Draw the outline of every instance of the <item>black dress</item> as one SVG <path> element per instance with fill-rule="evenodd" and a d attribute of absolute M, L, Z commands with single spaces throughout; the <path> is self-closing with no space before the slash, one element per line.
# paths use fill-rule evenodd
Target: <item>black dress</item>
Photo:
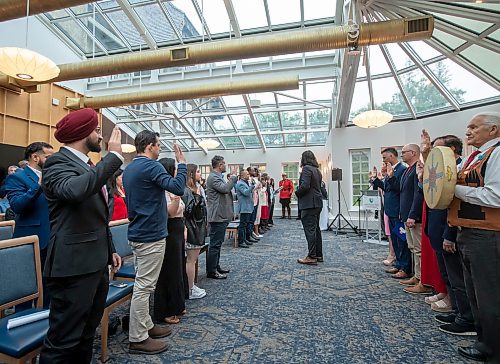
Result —
<path fill-rule="evenodd" d="M 164 323 L 164 318 L 172 316 L 179 315 L 185 310 L 185 284 L 184 279 L 185 273 L 184 240 L 184 217 L 168 218 L 168 236 L 166 240 L 165 254 L 159 277 L 157 283 L 154 296 L 154 308 L 153 312 L 155 321 L 159 323 Z"/>

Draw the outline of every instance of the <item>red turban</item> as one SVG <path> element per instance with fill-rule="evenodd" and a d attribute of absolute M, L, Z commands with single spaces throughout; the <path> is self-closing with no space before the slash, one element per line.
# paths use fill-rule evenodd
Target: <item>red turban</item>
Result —
<path fill-rule="evenodd" d="M 88 137 L 98 126 L 98 115 L 92 108 L 85 108 L 70 113 L 67 115 L 56 124 L 56 130 L 54 135 L 57 140 L 62 143 L 71 143 Z"/>

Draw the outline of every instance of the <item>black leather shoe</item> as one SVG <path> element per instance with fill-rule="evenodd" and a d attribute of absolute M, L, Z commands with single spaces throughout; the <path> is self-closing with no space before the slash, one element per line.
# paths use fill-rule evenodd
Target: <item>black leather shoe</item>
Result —
<path fill-rule="evenodd" d="M 212 273 L 207 273 L 207 278 L 218 279 L 225 279 L 228 277 L 224 275 L 219 273 L 220 272 L 210 272 Z"/>
<path fill-rule="evenodd" d="M 255 243 L 259 242 L 259 240 L 252 238 L 248 238 L 246 241 L 248 242 L 246 243 L 251 242 L 252 244 Z"/>
<path fill-rule="evenodd" d="M 465 357 L 472 360 L 479 361 L 486 361 L 488 356 L 477 349 L 473 347 L 459 347 L 458 349 L 458 353 L 464 357 Z"/>
<path fill-rule="evenodd" d="M 229 269 L 225 270 L 227 269 L 223 269 L 219 267 L 218 266 L 217 271 L 218 273 L 223 274 L 230 273 L 230 270 Z"/>
<path fill-rule="evenodd" d="M 252 242 L 248 240 L 247 240 L 243 243 L 246 244 L 249 246 L 253 245 L 253 242 Z"/>
<path fill-rule="evenodd" d="M 249 247 L 251 246 L 246 243 L 239 243 L 238 246 L 240 248 L 251 248 Z"/>
<path fill-rule="evenodd" d="M 435 320 L 443 324 L 450 324 L 455 322 L 456 314 L 452 313 L 450 314 L 440 314 L 435 316 Z"/>

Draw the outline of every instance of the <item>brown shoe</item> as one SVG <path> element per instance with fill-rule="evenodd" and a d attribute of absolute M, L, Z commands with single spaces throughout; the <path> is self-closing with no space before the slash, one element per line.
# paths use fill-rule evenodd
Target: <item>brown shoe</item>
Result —
<path fill-rule="evenodd" d="M 403 271 L 399 271 L 396 273 L 391 275 L 392 278 L 397 279 L 408 279 L 409 277 L 407 273 Z"/>
<path fill-rule="evenodd" d="M 386 269 L 385 268 L 385 272 L 390 274 L 394 274 L 399 272 L 399 269 L 398 269 L 394 267 Z"/>
<path fill-rule="evenodd" d="M 171 329 L 167 327 L 163 327 L 158 325 L 154 325 L 154 327 L 148 331 L 149 336 L 154 339 L 164 338 L 165 337 L 169 336 L 172 332 L 172 330 Z"/>
<path fill-rule="evenodd" d="M 297 259 L 297 262 L 301 264 L 312 265 L 317 265 L 317 263 L 318 263 L 316 258 L 312 258 L 308 256 L 306 257 L 301 259 Z"/>
<path fill-rule="evenodd" d="M 129 354 L 136 354 L 151 355 L 160 353 L 165 351 L 169 348 L 168 344 L 161 341 L 149 338 L 141 342 L 129 342 Z"/>
<path fill-rule="evenodd" d="M 432 294 L 433 290 L 430 288 L 425 286 L 420 283 L 418 283 L 418 284 L 411 287 L 408 287 L 403 290 L 407 293 L 418 295 L 420 294 L 424 295 L 427 295 Z"/>
<path fill-rule="evenodd" d="M 418 284 L 419 282 L 419 280 L 415 277 L 414 276 L 409 279 L 398 282 L 403 285 L 409 286 L 413 286 Z"/>

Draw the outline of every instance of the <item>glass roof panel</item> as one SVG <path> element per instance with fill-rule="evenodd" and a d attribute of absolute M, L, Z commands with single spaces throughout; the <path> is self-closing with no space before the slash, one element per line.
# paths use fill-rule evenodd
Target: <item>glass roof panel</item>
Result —
<path fill-rule="evenodd" d="M 437 51 L 433 48 L 422 41 L 413 41 L 408 43 L 409 46 L 415 50 L 419 57 L 421 59 L 424 61 L 437 57 L 441 55 L 441 53 Z"/>
<path fill-rule="evenodd" d="M 221 97 L 228 108 L 233 107 L 241 107 L 245 105 L 243 98 L 241 95 L 231 95 L 229 96 L 225 96 Z"/>
<path fill-rule="evenodd" d="M 241 30 L 263 27 L 267 27 L 268 25 L 264 6 L 264 2 L 261 0 L 247 1 L 249 0 L 232 0 L 233 5 L 237 18 L 238 24 Z M 251 16 L 247 15 L 251 14 Z"/>
<path fill-rule="evenodd" d="M 470 7 L 478 8 L 482 10 L 487 10 L 485 11 L 493 10 L 499 12 L 500 12 L 500 4 L 488 3 L 483 3 L 475 2 L 477 3 L 465 2 L 459 2 L 459 4 L 464 5 Z"/>
<path fill-rule="evenodd" d="M 172 13 L 181 11 L 185 16 L 185 24 L 189 22 L 194 28 L 195 32 L 200 35 L 204 33 L 201 21 L 197 13 L 191 0 L 178 0 L 172 1 L 168 0 L 163 0 L 164 3 Z M 183 37 L 187 38 L 183 31 Z M 181 29 L 184 27 L 180 27 Z"/>
<path fill-rule="evenodd" d="M 317 144 L 322 145 L 327 142 L 328 132 L 309 132 L 307 138 L 308 136 L 308 144 Z"/>
<path fill-rule="evenodd" d="M 300 4 L 300 0 L 268 0 L 268 6 L 272 25 L 276 25 L 289 23 L 300 22 L 301 20 Z"/>
<path fill-rule="evenodd" d="M 219 139 L 221 140 L 224 145 L 228 148 L 242 148 L 243 146 L 242 142 L 241 142 L 240 138 L 236 137 L 220 137 Z"/>
<path fill-rule="evenodd" d="M 202 34 L 201 27 L 201 22 L 195 11 L 193 7 L 190 14 L 188 14 L 174 6 L 178 1 L 174 1 L 164 1 L 164 5 L 171 17 L 175 27 L 180 33 L 183 39 L 187 39 L 189 38 L 196 37 Z M 198 28 L 191 22 L 191 18 L 194 21 L 199 23 Z M 176 37 L 171 39 L 176 39 Z"/>
<path fill-rule="evenodd" d="M 498 42 L 500 42 L 500 30 L 496 30 L 496 31 L 490 34 L 487 38 L 489 38 Z"/>
<path fill-rule="evenodd" d="M 330 2 L 322 0 L 308 0 L 304 2 L 304 19 L 305 21 L 309 20 L 325 18 L 334 17 L 336 10 L 336 1 Z"/>
<path fill-rule="evenodd" d="M 390 69 L 381 51 L 379 46 L 368 46 L 369 63 L 371 75 L 376 75 L 380 74 L 389 73 Z M 358 68 L 365 68 L 361 62 Z"/>
<path fill-rule="evenodd" d="M 285 134 L 285 140 L 287 145 L 298 145 L 305 144 L 305 133 L 294 133 L 292 134 Z"/>
<path fill-rule="evenodd" d="M 326 100 L 331 99 L 334 84 L 333 81 L 329 81 L 325 82 L 307 83 L 306 86 L 306 98 L 313 101 L 322 100 Z"/>
<path fill-rule="evenodd" d="M 230 23 L 225 6 L 222 0 L 212 0 L 208 1 L 196 0 L 197 2 L 211 34 L 224 33 L 229 32 L 230 28 Z"/>
<path fill-rule="evenodd" d="M 286 128 L 294 128 L 300 126 L 304 127 L 304 117 L 303 112 L 280 112 L 283 127 Z"/>
<path fill-rule="evenodd" d="M 208 120 L 212 119 L 211 123 L 216 130 L 218 131 L 233 130 L 232 124 L 227 116 L 223 116 L 219 117 L 206 117 L 207 121 L 210 122 Z"/>
<path fill-rule="evenodd" d="M 392 77 L 385 77 L 387 78 L 377 79 L 372 81 L 373 93 L 375 109 L 380 109 L 389 112 L 395 116 L 405 116 L 411 114 L 407 106 L 397 85 L 396 80 Z"/>
<path fill-rule="evenodd" d="M 59 19 L 67 17 L 69 17 L 69 15 L 65 9 L 55 10 L 44 14 L 50 19 Z"/>
<path fill-rule="evenodd" d="M 117 7 L 119 6 L 116 0 L 101 0 L 96 3 L 102 8 L 100 9 L 108 9 L 112 8 Z"/>
<path fill-rule="evenodd" d="M 86 4 L 74 6 L 70 8 L 73 13 L 77 15 L 80 15 L 88 13 L 93 13 L 93 9 L 94 9 L 93 3 L 91 4 Z"/>
<path fill-rule="evenodd" d="M 466 17 L 458 17 L 429 11 L 427 12 L 435 16 L 451 23 L 457 25 L 462 28 L 468 29 L 479 34 L 480 33 L 488 28 L 493 24 L 490 23 L 482 22 L 465 18 Z"/>
<path fill-rule="evenodd" d="M 417 112 L 424 112 L 449 106 L 449 104 L 439 91 L 434 86 L 424 75 L 420 69 L 415 70 L 401 75 L 402 82 L 409 99 Z"/>
<path fill-rule="evenodd" d="M 393 62 L 395 65 L 397 70 L 399 70 L 405 68 L 414 64 L 398 44 L 390 43 L 392 44 L 386 44 L 386 46 Z"/>
<path fill-rule="evenodd" d="M 467 71 L 449 59 L 446 59 L 439 62 L 433 63 L 429 67 L 438 78 L 443 83 L 449 88 L 460 103 L 476 101 L 500 96 L 500 92 Z"/>
<path fill-rule="evenodd" d="M 263 135 L 264 143 L 265 141 L 266 146 L 271 147 L 276 147 L 283 146 L 283 138 L 282 134 L 265 134 L 267 135 Z"/>
<path fill-rule="evenodd" d="M 434 29 L 432 37 L 435 38 L 445 45 L 449 48 L 453 50 L 465 43 L 464 39 L 459 38 L 444 32 L 437 29 Z"/>
<path fill-rule="evenodd" d="M 236 115 L 232 115 L 233 120 L 238 130 L 254 130 L 254 128 L 250 118 L 248 114 L 238 114 Z"/>
<path fill-rule="evenodd" d="M 271 92 L 265 92 L 261 93 L 249 94 L 251 100 L 258 100 L 261 102 L 261 106 L 268 105 L 270 105 L 275 106 L 276 104 L 274 96 L 275 95 Z"/>
<path fill-rule="evenodd" d="M 498 54 L 482 47 L 474 45 L 459 53 L 464 57 L 494 77 L 498 80 L 500 80 L 500 68 L 498 64 L 499 59 Z"/>
<path fill-rule="evenodd" d="M 299 83 L 299 89 L 289 90 L 284 91 L 280 92 L 282 94 L 277 94 L 278 103 L 280 104 L 295 103 L 299 100 L 289 97 L 283 95 L 289 95 L 294 97 L 303 98 L 303 83 Z"/>
<path fill-rule="evenodd" d="M 54 25 L 61 31 L 79 48 L 85 53 L 92 53 L 93 49 L 97 51 L 102 51 L 96 44 L 94 49 L 94 43 L 91 36 L 90 36 L 77 24 L 75 20 L 71 19 L 54 23 Z"/>
<path fill-rule="evenodd" d="M 125 48 L 126 46 L 112 28 L 111 26 L 104 17 L 96 12 L 95 16 L 95 20 L 93 16 L 87 16 L 79 18 L 81 21 L 92 34 L 95 34 L 96 39 L 108 50 L 115 50 Z"/>
<path fill-rule="evenodd" d="M 242 137 L 244 143 L 247 148 L 258 147 L 260 147 L 260 143 L 257 136 L 255 135 L 253 135 L 249 136 L 247 135 Z"/>
<path fill-rule="evenodd" d="M 270 112 L 268 113 L 256 113 L 255 115 L 259 125 L 261 129 L 266 130 L 270 130 L 279 128 L 279 124 L 278 113 L 276 112 Z"/>
<path fill-rule="evenodd" d="M 173 40 L 179 40 L 175 33 L 172 27 L 168 21 L 160 8 L 159 4 L 151 4 L 147 5 L 134 7 L 134 9 L 140 18 L 143 19 L 144 24 L 152 36 L 157 42 L 161 42 Z"/>
<path fill-rule="evenodd" d="M 137 30 L 131 22 L 125 13 L 121 10 L 107 13 L 107 15 L 110 19 L 120 31 L 124 37 L 130 45 L 135 46 L 145 43 L 141 36 Z"/>
<path fill-rule="evenodd" d="M 361 82 L 356 82 L 355 88 L 354 90 L 350 113 L 350 120 L 359 113 L 370 109 L 370 102 L 368 90 L 368 86 L 366 80 Z"/>
<path fill-rule="evenodd" d="M 307 111 L 308 123 L 309 126 L 325 126 L 329 124 L 329 118 L 330 110 L 328 109 L 321 109 L 317 110 L 309 110 Z"/>

